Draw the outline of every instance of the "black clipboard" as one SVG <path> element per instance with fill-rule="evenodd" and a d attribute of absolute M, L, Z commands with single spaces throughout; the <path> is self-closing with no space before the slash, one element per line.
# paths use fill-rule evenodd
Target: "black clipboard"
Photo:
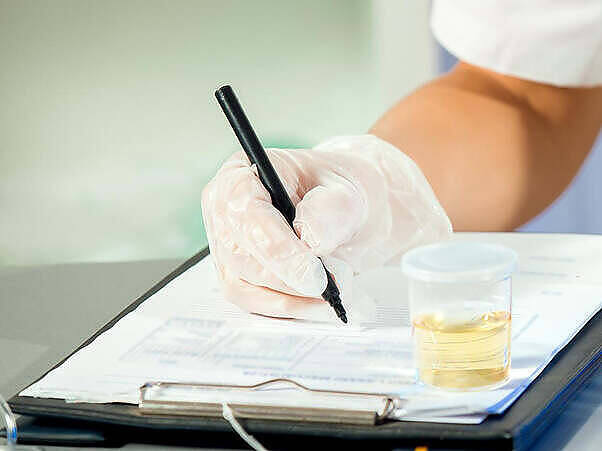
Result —
<path fill-rule="evenodd" d="M 560 413 L 568 401 L 599 368 L 602 354 L 602 311 L 599 311 L 564 348 L 511 407 L 502 415 L 491 415 L 480 425 L 471 425 L 390 421 L 376 426 L 340 425 L 267 420 L 241 420 L 246 430 L 260 440 L 269 449 L 305 449 L 310 446 L 380 449 L 421 446 L 472 449 L 527 449 Z M 63 400 L 14 396 L 8 403 L 15 413 L 30 416 L 25 421 L 33 424 L 37 430 L 21 436 L 29 443 L 55 443 L 86 444 L 86 437 L 94 436 L 95 444 L 103 443 L 107 445 L 131 442 L 193 444 L 232 446 L 240 445 L 240 441 L 226 421 L 218 418 L 147 416 L 141 414 L 137 406 L 117 403 L 111 404 L 67 403 Z M 87 345 L 171 281 L 207 256 L 210 250 L 205 248 L 178 267 L 125 309 L 52 369 L 58 367 L 77 351 Z M 61 443 L 61 436 L 52 434 L 58 429 L 66 430 L 67 441 Z"/>

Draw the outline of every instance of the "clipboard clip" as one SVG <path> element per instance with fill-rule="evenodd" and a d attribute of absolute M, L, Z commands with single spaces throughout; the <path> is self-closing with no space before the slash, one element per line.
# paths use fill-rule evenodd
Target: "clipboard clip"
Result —
<path fill-rule="evenodd" d="M 373 425 L 383 422 L 394 411 L 402 408 L 402 399 L 388 394 L 360 393 L 311 389 L 291 379 L 279 378 L 269 380 L 253 385 L 231 385 L 175 382 L 148 382 L 140 387 L 139 413 L 147 415 L 171 415 L 214 417 L 222 417 L 224 406 L 228 407 L 236 418 L 246 418 L 272 420 L 338 423 Z"/>

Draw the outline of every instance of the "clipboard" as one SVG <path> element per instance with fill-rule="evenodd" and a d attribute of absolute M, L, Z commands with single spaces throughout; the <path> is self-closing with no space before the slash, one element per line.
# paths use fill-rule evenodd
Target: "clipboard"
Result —
<path fill-rule="evenodd" d="M 222 416 L 223 405 L 227 404 L 236 418 L 327 423 L 370 425 L 379 424 L 386 420 L 389 414 L 402 407 L 402 400 L 398 397 L 386 394 L 347 392 L 312 389 L 290 379 L 276 378 L 253 385 L 236 385 L 158 382 L 148 382 L 140 388 L 139 411 L 145 415 L 167 415 L 213 417 Z M 282 389 L 286 390 L 287 396 L 282 396 Z"/>
<path fill-rule="evenodd" d="M 598 312 L 552 361 L 523 394 L 503 415 L 490 415 L 483 423 L 476 425 L 387 421 L 377 424 L 339 424 L 280 419 L 251 418 L 242 420 L 247 431 L 257 437 L 269 448 L 305 449 L 309 446 L 340 446 L 376 449 L 408 446 L 459 447 L 466 449 L 527 449 L 558 415 L 567 402 L 600 366 L 602 351 L 602 312 Z M 15 413 L 36 418 L 37 433 L 29 434 L 28 443 L 55 443 L 44 432 L 44 426 L 48 431 L 58 424 L 70 428 L 70 444 L 78 444 L 77 433 L 79 428 L 90 436 L 91 430 L 99 431 L 106 444 L 137 442 L 199 444 L 199 431 L 206 443 L 214 439 L 222 445 L 230 440 L 239 443 L 228 422 L 221 418 L 186 415 L 143 414 L 137 406 L 122 404 L 67 403 L 63 400 L 15 396 L 8 401 Z M 204 249 L 185 262 L 130 305 L 55 367 L 59 366 L 74 353 L 91 342 L 168 283 L 208 255 L 208 249 Z"/>

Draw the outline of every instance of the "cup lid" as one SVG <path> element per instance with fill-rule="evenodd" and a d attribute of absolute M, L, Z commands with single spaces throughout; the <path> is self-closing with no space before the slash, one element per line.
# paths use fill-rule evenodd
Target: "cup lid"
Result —
<path fill-rule="evenodd" d="M 501 280 L 511 275 L 518 268 L 518 256 L 515 251 L 504 246 L 490 243 L 467 241 L 447 241 L 414 248 L 403 255 L 401 265 L 403 273 L 410 278 L 431 282 L 484 282 Z"/>

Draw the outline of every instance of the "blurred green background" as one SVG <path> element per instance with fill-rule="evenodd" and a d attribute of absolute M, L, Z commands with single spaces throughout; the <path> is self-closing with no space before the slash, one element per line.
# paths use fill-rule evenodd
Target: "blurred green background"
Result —
<path fill-rule="evenodd" d="M 238 148 L 235 139 L 213 98 L 214 88 L 229 82 L 236 88 L 264 144 L 281 147 L 311 146 L 332 135 L 364 133 L 383 111 L 401 96 L 435 74 L 435 49 L 428 27 L 428 2 L 399 2 L 395 0 L 217 1 L 0 0 L 0 264 L 15 265 L 78 261 L 106 261 L 188 256 L 206 244 L 200 213 L 200 192 L 224 159 Z"/>

